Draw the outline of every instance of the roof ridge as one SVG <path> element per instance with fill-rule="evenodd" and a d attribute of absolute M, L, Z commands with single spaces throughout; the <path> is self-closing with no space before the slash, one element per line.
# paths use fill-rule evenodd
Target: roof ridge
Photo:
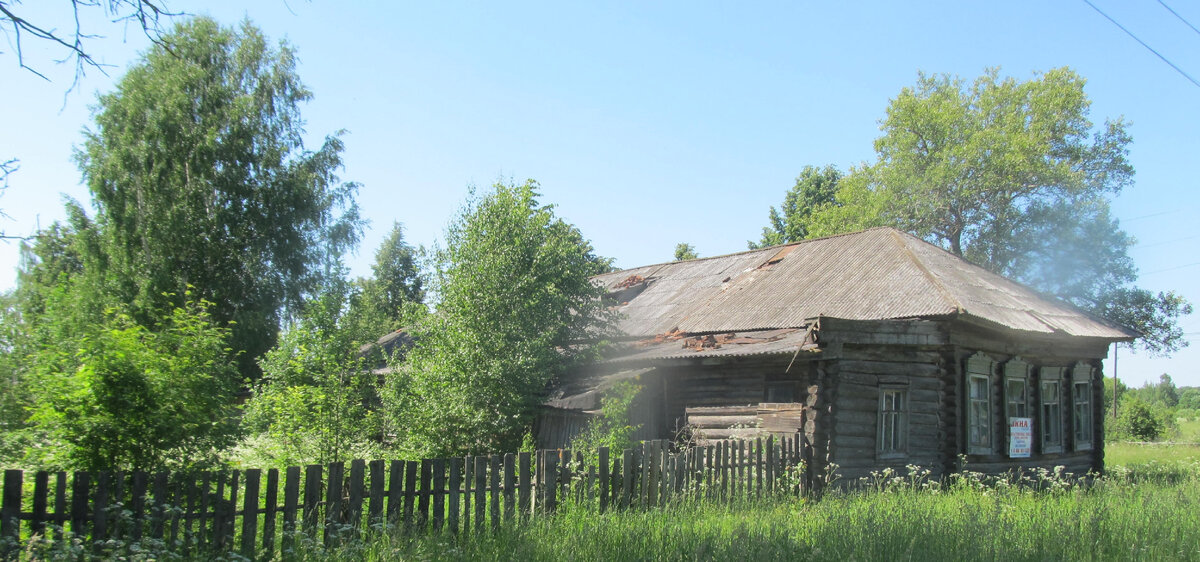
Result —
<path fill-rule="evenodd" d="M 879 230 L 887 230 L 895 232 L 903 232 L 891 226 L 878 226 L 856 231 L 836 234 L 813 238 L 808 238 L 792 242 L 744 250 L 731 253 L 695 258 L 690 260 L 674 260 L 620 269 L 615 271 L 594 276 L 609 275 L 635 269 L 643 269 L 653 267 L 662 267 L 689 262 L 700 261 L 737 256 L 758 252 L 765 252 L 769 250 L 790 246 L 797 246 L 803 244 L 834 239 L 843 237 L 856 236 Z"/>
<path fill-rule="evenodd" d="M 961 315 L 967 312 L 960 301 L 956 298 L 939 278 L 933 274 L 925 264 L 917 257 L 903 240 L 901 236 L 907 234 L 895 229 L 891 229 L 892 238 L 904 254 L 921 272 L 926 279 L 934 285 L 940 296 L 953 306 L 957 313 Z"/>

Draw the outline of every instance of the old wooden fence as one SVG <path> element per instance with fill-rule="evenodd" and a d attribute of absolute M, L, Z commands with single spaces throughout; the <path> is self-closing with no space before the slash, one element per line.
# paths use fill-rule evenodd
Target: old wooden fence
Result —
<path fill-rule="evenodd" d="M 658 506 L 683 501 L 746 498 L 779 491 L 798 492 L 813 484 L 806 472 L 791 467 L 811 466 L 810 451 L 800 434 L 794 436 L 720 442 L 673 452 L 666 441 L 651 441 L 615 454 L 602 447 L 593 457 L 566 450 L 406 461 L 356 461 L 279 469 L 192 473 L 144 472 L 33 472 L 5 470 L 0 515 L 0 540 L 12 550 L 35 534 L 48 541 L 78 536 L 88 541 L 158 539 L 182 553 L 205 550 L 236 551 L 249 558 L 266 557 L 289 547 L 299 534 L 331 546 L 370 529 L 401 529 L 413 532 L 477 532 L 553 511 L 563 502 L 578 502 L 600 511 Z"/>

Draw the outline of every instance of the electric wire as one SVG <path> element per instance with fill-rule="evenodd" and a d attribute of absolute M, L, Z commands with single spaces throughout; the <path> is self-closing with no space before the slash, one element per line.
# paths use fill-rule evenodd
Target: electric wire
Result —
<path fill-rule="evenodd" d="M 1200 84 L 1196 79 L 1192 77 L 1183 70 L 1131 32 L 1114 19 L 1101 10 L 1089 0 L 1081 0 L 1091 7 L 1098 13 L 1107 19 L 1144 47 L 1158 57 L 1199 88 Z"/>
<path fill-rule="evenodd" d="M 1170 12 L 1177 18 L 1186 25 L 1199 35 L 1200 35 L 1200 29 L 1198 29 L 1189 22 L 1169 6 L 1162 0 L 1157 0 L 1160 5 L 1161 5 Z"/>

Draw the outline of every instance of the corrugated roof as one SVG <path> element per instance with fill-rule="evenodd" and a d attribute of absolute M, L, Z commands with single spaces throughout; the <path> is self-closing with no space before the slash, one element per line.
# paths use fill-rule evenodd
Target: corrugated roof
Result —
<path fill-rule="evenodd" d="M 615 292 L 622 282 L 638 275 L 646 280 L 646 286 L 619 309 L 625 314 L 618 327 L 630 336 L 647 337 L 674 329 L 689 333 L 715 333 L 803 327 L 808 319 L 824 316 L 855 320 L 873 320 L 958 315 L 1015 330 L 1120 340 L 1136 337 L 1132 331 L 1098 320 L 1068 305 L 1038 295 L 1035 291 L 985 270 L 920 239 L 889 227 L 716 257 L 646 266 L 599 276 L 594 279 Z"/>

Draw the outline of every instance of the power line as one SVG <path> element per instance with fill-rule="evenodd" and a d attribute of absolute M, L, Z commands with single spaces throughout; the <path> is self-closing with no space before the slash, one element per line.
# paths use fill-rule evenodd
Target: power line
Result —
<path fill-rule="evenodd" d="M 1170 7 L 1162 0 L 1158 0 L 1158 3 L 1170 12 L 1177 18 L 1191 29 L 1198 34 L 1200 34 L 1200 30 L 1199 30 L 1179 14 Z"/>
<path fill-rule="evenodd" d="M 1200 83 L 1153 48 L 1139 38 L 1111 17 L 1097 7 L 1089 0 L 1081 0 L 1088 5 L 1119 28 L 1136 41 L 1186 78 L 1196 86 L 1200 88 Z"/>
<path fill-rule="evenodd" d="M 1189 267 L 1200 265 L 1200 262 L 1191 263 L 1169 268 L 1163 269 L 1158 270 L 1145 273 L 1142 275 L 1148 275 L 1172 271 Z"/>

